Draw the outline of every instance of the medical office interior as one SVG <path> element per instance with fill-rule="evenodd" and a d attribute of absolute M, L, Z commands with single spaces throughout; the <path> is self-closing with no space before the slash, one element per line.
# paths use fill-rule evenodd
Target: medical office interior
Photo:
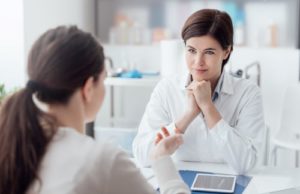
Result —
<path fill-rule="evenodd" d="M 0 2 L 0 22 L 1 26 L 0 37 L 0 101 L 5 94 L 25 86 L 27 79 L 25 71 L 28 53 L 34 41 L 46 30 L 61 25 L 76 25 L 82 29 L 95 35 L 104 48 L 106 57 L 105 61 L 108 75 L 105 81 L 106 91 L 105 99 L 101 110 L 98 114 L 95 122 L 88 125 L 88 134 L 94 137 L 96 141 L 110 141 L 119 146 L 132 156 L 132 150 L 131 145 L 152 92 L 159 80 L 165 77 L 179 75 L 185 72 L 184 46 L 179 36 L 184 22 L 194 11 L 205 8 L 213 8 L 226 11 L 232 17 L 234 28 L 234 48 L 229 62 L 224 69 L 234 76 L 253 81 L 260 87 L 262 93 L 264 113 L 267 130 L 263 159 L 263 163 L 268 170 L 259 172 L 261 176 L 256 179 L 252 179 L 256 187 L 255 193 L 280 193 L 300 193 L 300 183 L 296 179 L 297 175 L 292 175 L 286 172 L 298 172 L 300 181 L 300 62 L 300 0 L 174 0 L 29 0 L 23 1 L 11 0 Z"/>

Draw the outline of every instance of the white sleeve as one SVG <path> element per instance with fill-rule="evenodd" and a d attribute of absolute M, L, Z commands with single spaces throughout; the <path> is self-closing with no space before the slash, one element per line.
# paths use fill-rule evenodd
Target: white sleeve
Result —
<path fill-rule="evenodd" d="M 151 163 L 148 157 L 150 152 L 154 145 L 154 141 L 156 137 L 157 132 L 159 132 L 161 127 L 165 125 L 168 129 L 168 126 L 172 125 L 172 121 L 170 116 L 167 110 L 167 105 L 165 96 L 167 95 L 166 83 L 162 80 L 155 88 L 152 94 L 149 102 L 147 105 L 146 109 L 139 126 L 138 132 L 133 142 L 133 153 L 134 157 L 138 160 L 138 163 L 142 166 L 150 166 Z"/>
<path fill-rule="evenodd" d="M 160 193 L 165 194 L 170 194 L 179 193 L 183 194 L 190 193 L 190 191 L 188 187 L 182 180 L 177 170 L 176 169 L 174 164 L 170 156 L 165 156 L 155 161 L 152 165 L 153 170 L 156 177 L 159 185 L 160 187 Z"/>
<path fill-rule="evenodd" d="M 224 154 L 224 158 L 229 165 L 239 174 L 244 174 L 254 167 L 262 157 L 261 155 L 264 142 L 265 132 L 265 126 L 263 113 L 262 100 L 261 94 L 259 90 L 254 90 L 252 94 L 249 95 L 247 100 L 243 107 L 239 113 L 238 119 L 236 124 L 233 128 L 225 121 L 222 119 L 208 132 L 215 137 L 215 143 Z"/>

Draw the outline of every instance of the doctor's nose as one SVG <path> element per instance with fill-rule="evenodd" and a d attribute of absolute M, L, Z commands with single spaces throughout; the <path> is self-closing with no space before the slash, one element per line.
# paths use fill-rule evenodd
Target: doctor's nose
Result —
<path fill-rule="evenodd" d="M 203 66 L 204 64 L 204 59 L 202 55 L 198 55 L 195 57 L 194 64 L 196 66 Z"/>

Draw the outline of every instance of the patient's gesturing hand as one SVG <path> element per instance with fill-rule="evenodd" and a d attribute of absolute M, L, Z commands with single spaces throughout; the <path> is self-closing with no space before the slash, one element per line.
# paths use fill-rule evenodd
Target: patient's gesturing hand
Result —
<path fill-rule="evenodd" d="M 164 156 L 173 154 L 183 142 L 183 139 L 181 134 L 179 133 L 173 134 L 175 135 L 170 135 L 168 131 L 165 127 L 162 127 L 161 132 L 158 133 L 156 138 L 155 141 L 155 147 L 154 147 L 150 156 L 152 160 L 155 160 L 159 158 Z"/>

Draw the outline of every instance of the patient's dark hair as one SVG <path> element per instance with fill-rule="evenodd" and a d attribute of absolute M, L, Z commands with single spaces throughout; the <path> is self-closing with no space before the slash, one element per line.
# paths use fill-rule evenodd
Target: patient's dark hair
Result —
<path fill-rule="evenodd" d="M 32 99 L 33 94 L 36 93 L 39 100 L 46 103 L 66 104 L 74 92 L 84 84 L 88 78 L 92 77 L 97 80 L 104 68 L 104 59 L 103 48 L 91 34 L 83 31 L 74 26 L 62 26 L 49 30 L 42 35 L 34 44 L 29 55 L 27 68 L 29 80 L 26 87 L 13 94 L 1 105 L 0 116 L 0 194 L 25 194 L 34 180 L 39 180 L 38 173 L 41 161 L 46 151 L 48 145 L 57 130 L 58 125 L 54 117 L 52 117 L 36 107 Z"/>
<path fill-rule="evenodd" d="M 209 35 L 219 42 L 222 48 L 225 50 L 231 47 L 231 51 L 233 50 L 233 26 L 232 21 L 229 15 L 225 12 L 220 11 L 215 9 L 204 9 L 197 11 L 190 16 L 186 21 L 182 29 L 181 36 L 185 43 L 190 38 L 194 37 L 198 37 L 206 35 Z M 230 53 L 227 59 L 223 60 L 222 65 L 222 69 L 228 61 L 230 57 L 231 52 Z"/>

